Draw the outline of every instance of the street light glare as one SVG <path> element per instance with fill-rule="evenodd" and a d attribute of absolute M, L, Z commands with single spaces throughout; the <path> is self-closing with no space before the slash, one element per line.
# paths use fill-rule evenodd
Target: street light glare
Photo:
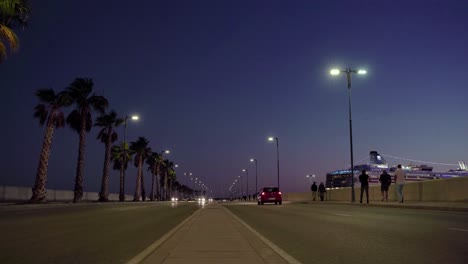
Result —
<path fill-rule="evenodd" d="M 268 139 L 269 141 L 273 141 L 275 139 L 273 137 L 269 137 Z"/>
<path fill-rule="evenodd" d="M 250 162 L 254 162 L 254 159 L 252 158 L 251 157 Z"/>
<path fill-rule="evenodd" d="M 245 170 L 247 169 L 242 169 L 243 172 L 247 171 Z"/>
<path fill-rule="evenodd" d="M 164 153 L 166 154 L 170 154 L 170 150 L 165 150 Z"/>
<path fill-rule="evenodd" d="M 340 70 L 338 69 L 332 69 L 330 72 L 331 75 L 339 75 L 340 74 Z"/>
<path fill-rule="evenodd" d="M 139 120 L 139 116 L 135 115 L 134 115 L 130 117 L 132 118 L 130 119 L 135 120 Z"/>
<path fill-rule="evenodd" d="M 367 74 L 367 71 L 362 69 L 360 71 L 359 69 L 357 73 L 361 75 L 363 75 Z"/>

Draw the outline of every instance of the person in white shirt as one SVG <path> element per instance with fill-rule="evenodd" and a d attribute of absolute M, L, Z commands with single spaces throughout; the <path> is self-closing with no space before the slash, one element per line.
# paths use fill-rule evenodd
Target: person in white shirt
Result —
<path fill-rule="evenodd" d="M 395 179 L 396 189 L 398 197 L 398 201 L 401 203 L 403 203 L 404 202 L 403 189 L 405 183 L 406 175 L 405 171 L 403 169 L 402 171 L 402 166 L 399 164 L 397 167 L 397 169 L 394 174 Z"/>

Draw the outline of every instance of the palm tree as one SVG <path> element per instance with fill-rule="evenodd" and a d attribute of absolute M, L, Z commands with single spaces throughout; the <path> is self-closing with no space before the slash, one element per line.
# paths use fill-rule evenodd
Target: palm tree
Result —
<path fill-rule="evenodd" d="M 55 128 L 60 128 L 64 126 L 65 122 L 64 114 L 61 110 L 65 107 L 71 105 L 71 99 L 68 93 L 64 92 L 55 93 L 53 89 L 39 89 L 35 95 L 39 98 L 40 102 L 35 108 L 34 118 L 39 118 L 40 125 L 46 124 L 46 129 L 43 141 L 35 182 L 33 189 L 33 193 L 30 202 L 35 203 L 46 202 L 46 191 L 45 187 L 47 178 L 48 161 L 49 161 L 51 145 Z"/>
<path fill-rule="evenodd" d="M 164 196 L 163 194 L 164 200 L 168 200 L 169 199 L 168 184 L 168 177 L 170 173 L 171 175 L 171 171 L 173 171 L 174 164 L 172 161 L 166 160 L 165 160 L 163 168 L 164 177 L 162 180 L 162 184 L 164 192 Z"/>
<path fill-rule="evenodd" d="M 171 168 L 168 173 L 169 187 L 169 198 L 168 196 L 169 200 L 172 196 L 173 184 L 174 181 L 176 181 L 176 175 L 175 170 Z"/>
<path fill-rule="evenodd" d="M 79 135 L 79 145 L 77 165 L 74 193 L 74 203 L 78 202 L 82 199 L 83 191 L 83 174 L 84 162 L 85 140 L 86 132 L 90 132 L 92 125 L 92 116 L 91 114 L 93 110 L 103 114 L 108 105 L 108 101 L 102 96 L 98 96 L 94 94 L 91 94 L 93 90 L 93 83 L 92 79 L 84 78 L 76 78 L 67 89 L 73 99 L 74 104 L 76 105 L 76 109 L 69 114 L 67 118 L 67 122 L 73 130 L 77 131 Z"/>
<path fill-rule="evenodd" d="M 158 182 L 157 177 L 160 173 L 161 169 L 161 166 L 163 163 L 162 155 L 156 152 L 153 152 L 150 157 L 145 162 L 149 165 L 148 169 L 152 174 L 152 184 L 150 196 L 150 200 L 154 202 L 155 196 L 155 192 L 158 188 Z M 159 192 L 157 192 L 156 197 L 158 197 Z"/>
<path fill-rule="evenodd" d="M 7 57 L 7 46 L 3 43 L 7 43 L 11 51 L 16 52 L 19 48 L 19 38 L 12 29 L 15 24 L 19 24 L 21 26 L 26 26 L 30 10 L 28 7 L 28 4 L 26 0 L 0 0 L 0 63 L 4 62 Z"/>
<path fill-rule="evenodd" d="M 120 118 L 117 118 L 117 115 L 115 111 L 111 111 L 109 114 L 105 114 L 97 118 L 96 123 L 93 125 L 96 126 L 102 127 L 99 133 L 97 139 L 100 139 L 105 145 L 105 157 L 104 162 L 102 182 L 101 186 L 101 190 L 99 194 L 99 201 L 108 201 L 109 190 L 108 185 L 109 174 L 111 157 L 111 144 L 117 140 L 118 136 L 114 129 L 124 123 L 124 119 Z"/>
<path fill-rule="evenodd" d="M 128 166 L 128 163 L 133 160 L 134 151 L 130 149 L 129 150 L 129 146 L 126 142 L 122 142 L 120 146 L 119 145 L 115 145 L 113 146 L 111 151 L 112 159 L 114 162 L 113 169 L 116 170 L 120 170 L 120 182 L 119 201 L 123 202 L 124 200 L 125 202 L 125 172 Z"/>
<path fill-rule="evenodd" d="M 143 172 L 142 169 L 144 160 L 148 158 L 151 154 L 151 150 L 148 146 L 149 142 L 146 138 L 140 136 L 136 142 L 131 142 L 131 147 L 129 148 L 135 152 L 135 155 L 134 164 L 137 168 L 137 175 L 136 184 L 135 188 L 134 201 L 140 201 L 142 195 L 141 190 L 143 184 L 144 184 L 142 180 L 143 176 Z"/>

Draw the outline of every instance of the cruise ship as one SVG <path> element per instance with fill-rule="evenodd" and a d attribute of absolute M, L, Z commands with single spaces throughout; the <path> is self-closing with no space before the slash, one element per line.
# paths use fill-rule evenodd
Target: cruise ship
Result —
<path fill-rule="evenodd" d="M 407 176 L 406 181 L 410 182 L 428 180 L 449 178 L 460 177 L 464 177 L 468 176 L 468 168 L 463 161 L 458 162 L 459 168 L 455 170 L 450 170 L 446 172 L 434 172 L 432 166 L 426 165 L 418 165 L 410 164 L 402 167 L 406 172 Z M 386 170 L 388 174 L 392 175 L 396 169 L 396 166 L 390 166 L 382 156 L 376 151 L 371 151 L 369 155 L 370 160 L 368 164 L 354 165 L 354 181 L 355 185 L 359 185 L 359 181 L 358 177 L 364 169 L 370 177 L 370 184 L 372 185 L 379 184 L 379 178 L 383 171 Z M 327 173 L 326 178 L 326 188 L 351 187 L 351 169 L 346 170 L 338 170 Z"/>

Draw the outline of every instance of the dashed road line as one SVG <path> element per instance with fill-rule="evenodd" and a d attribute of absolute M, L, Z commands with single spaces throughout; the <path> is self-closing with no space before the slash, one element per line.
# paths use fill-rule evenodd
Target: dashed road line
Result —
<path fill-rule="evenodd" d="M 334 215 L 347 217 L 351 217 L 353 215 L 345 214 L 334 213 Z"/>

